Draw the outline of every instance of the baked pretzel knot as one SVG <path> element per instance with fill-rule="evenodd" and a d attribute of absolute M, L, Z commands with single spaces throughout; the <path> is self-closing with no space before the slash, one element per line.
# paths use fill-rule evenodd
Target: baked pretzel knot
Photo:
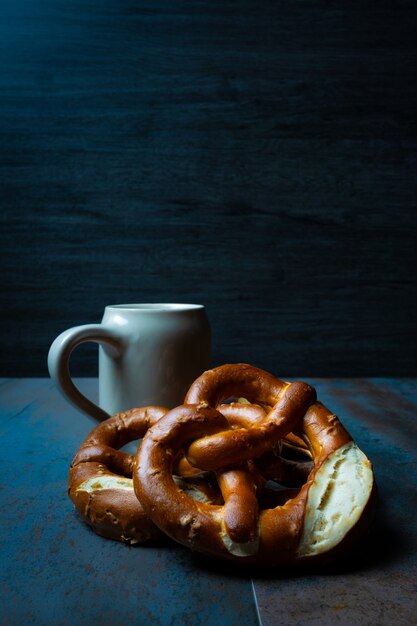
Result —
<path fill-rule="evenodd" d="M 161 531 L 149 518 L 134 493 L 132 476 L 133 456 L 118 450 L 125 444 L 142 437 L 151 426 L 167 413 L 167 408 L 150 406 L 119 413 L 99 424 L 87 437 L 85 441 L 72 460 L 69 475 L 69 495 L 79 513 L 97 534 L 131 544 L 142 543 L 162 536 Z M 215 488 L 206 481 L 176 477 L 177 484 L 192 496 L 212 502 L 219 500 Z M 183 474 L 192 474 L 189 464 L 181 458 Z"/>
<path fill-rule="evenodd" d="M 185 399 L 185 404 L 167 413 L 147 432 L 136 455 L 133 470 L 134 491 L 147 514 L 158 527 L 177 542 L 209 555 L 254 563 L 277 565 L 299 563 L 339 549 L 368 516 L 374 483 L 370 462 L 355 444 L 336 416 L 316 400 L 315 389 L 302 382 L 286 383 L 255 367 L 241 364 L 223 366 L 204 373 L 191 387 Z M 191 466 L 215 474 L 222 495 L 223 504 L 200 502 L 190 498 L 172 477 L 175 459 L 184 454 Z M 286 462 L 282 455 L 284 440 L 305 453 L 309 472 L 304 483 L 295 489 L 267 491 L 266 478 L 274 478 L 274 457 L 278 468 Z M 258 416 L 252 419 L 236 415 L 237 407 L 228 410 L 221 403 L 233 397 L 244 397 L 249 403 L 258 405 Z"/>

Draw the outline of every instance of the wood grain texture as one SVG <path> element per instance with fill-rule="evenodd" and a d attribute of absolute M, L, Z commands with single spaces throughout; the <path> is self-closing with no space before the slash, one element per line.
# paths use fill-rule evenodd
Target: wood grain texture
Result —
<path fill-rule="evenodd" d="M 417 335 L 416 235 L 417 159 L 416 3 L 412 2 L 330 2 L 315 0 L 264 2 L 82 0 L 6 0 L 0 5 L 0 127 L 1 194 L 0 375 L 45 375 L 47 350 L 55 335 L 71 325 L 99 321 L 106 303 L 136 301 L 184 301 L 205 303 L 213 327 L 213 363 L 247 361 L 285 376 L 415 375 Z M 95 373 L 95 349 L 89 347 L 74 356 L 74 371 L 83 375 Z"/>

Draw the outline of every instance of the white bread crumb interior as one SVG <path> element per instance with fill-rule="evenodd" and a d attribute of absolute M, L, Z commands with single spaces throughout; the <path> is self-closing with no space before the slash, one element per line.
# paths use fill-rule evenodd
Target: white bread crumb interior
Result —
<path fill-rule="evenodd" d="M 373 486 L 373 475 L 370 461 L 354 442 L 349 442 L 330 455 L 323 463 L 317 472 L 309 490 L 303 532 L 298 552 L 299 557 L 318 555 L 328 551 L 338 545 L 359 520 L 370 497 Z"/>

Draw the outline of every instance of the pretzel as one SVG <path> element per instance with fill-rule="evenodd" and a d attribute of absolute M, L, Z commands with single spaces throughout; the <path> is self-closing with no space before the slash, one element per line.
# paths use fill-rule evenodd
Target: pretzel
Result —
<path fill-rule="evenodd" d="M 227 364 L 212 370 L 208 370 L 193 383 L 186 396 L 184 403 L 197 403 L 201 401 L 207 402 L 210 406 L 214 406 L 229 397 L 233 397 L 243 391 L 245 392 L 245 397 L 239 397 L 239 404 L 250 405 L 248 397 L 252 398 L 252 402 L 257 402 L 261 405 L 265 412 L 269 412 L 281 392 L 289 383 L 282 381 L 265 371 L 250 365 L 242 364 Z M 306 444 L 302 439 L 293 433 L 288 433 L 282 442 L 285 446 L 311 458 L 311 454 Z M 229 405 L 222 405 L 223 409 Z"/>
<path fill-rule="evenodd" d="M 117 449 L 129 442 L 142 437 L 148 429 L 167 413 L 167 408 L 151 406 L 119 413 L 98 425 L 88 436 L 72 460 L 69 475 L 69 495 L 79 513 L 97 534 L 133 545 L 161 537 L 162 533 L 148 517 L 134 493 L 132 477 L 133 456 Z M 213 502 L 218 501 L 218 494 L 211 484 L 198 478 L 189 480 L 176 477 L 176 484 L 193 497 Z"/>
<path fill-rule="evenodd" d="M 312 468 L 311 460 L 306 460 L 305 456 L 309 457 L 309 451 L 305 448 L 306 444 L 301 439 L 292 434 L 293 439 L 299 439 L 303 445 L 290 445 L 290 450 L 296 450 L 298 456 L 304 457 L 296 460 L 277 455 L 277 451 L 287 447 L 287 438 L 275 446 L 273 451 L 264 454 L 257 460 L 255 464 L 251 464 L 251 473 L 257 475 L 258 487 L 264 486 L 267 480 L 273 480 L 290 487 L 299 486 L 304 483 Z M 258 405 L 240 401 L 217 405 L 217 409 L 226 418 L 230 428 L 248 428 L 258 423 L 266 417 L 266 411 Z M 174 475 L 189 476 L 201 475 L 202 469 L 191 464 L 181 452 L 174 463 L 173 471 Z"/>
<path fill-rule="evenodd" d="M 370 462 L 359 449 L 333 413 L 317 402 L 314 389 L 304 383 L 284 383 L 263 370 L 248 365 L 240 364 L 223 366 L 205 373 L 192 385 L 185 399 L 186 404 L 169 412 L 147 432 L 136 455 L 133 470 L 134 489 L 145 510 L 157 526 L 176 541 L 202 553 L 243 562 L 277 565 L 303 563 L 337 551 L 353 537 L 356 529 L 363 530 L 369 520 L 374 491 L 374 481 Z M 273 497 L 264 491 L 260 493 L 257 465 L 262 469 L 261 461 L 271 455 L 282 439 L 293 431 L 306 445 L 311 455 L 313 466 L 304 485 L 296 490 L 286 490 Z M 223 506 L 191 500 L 176 484 L 172 475 L 173 459 L 184 451 L 190 464 L 216 474 L 224 501 Z M 249 402 L 274 407 L 262 419 L 244 427 L 233 427 L 215 406 L 233 396 L 244 396 Z"/>
<path fill-rule="evenodd" d="M 226 417 L 230 427 L 246 427 L 251 426 L 262 420 L 265 416 L 265 412 L 263 408 L 258 405 L 253 405 L 247 402 L 232 402 L 234 403 L 222 404 L 216 408 Z M 201 474 L 202 470 L 191 464 L 183 454 L 179 454 L 174 465 L 174 474 L 185 476 L 194 476 Z"/>

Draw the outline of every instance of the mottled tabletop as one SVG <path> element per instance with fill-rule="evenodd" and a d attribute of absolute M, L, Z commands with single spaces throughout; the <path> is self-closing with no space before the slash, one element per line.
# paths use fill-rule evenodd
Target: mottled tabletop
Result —
<path fill-rule="evenodd" d="M 0 624 L 34 624 L 73 624 L 179 626 L 222 625 L 255 626 L 344 624 L 351 625 L 416 624 L 417 602 L 417 515 L 416 443 L 417 439 L 417 379 L 308 379 L 316 386 L 320 400 L 335 412 L 373 464 L 380 495 L 374 528 L 343 560 L 322 571 L 267 571 L 214 561 L 194 554 L 168 541 L 162 546 L 128 546 L 96 536 L 77 516 L 67 495 L 67 476 L 70 459 L 94 424 L 90 419 L 74 410 L 58 393 L 49 379 L 0 379 L 0 433 L 2 450 L 0 480 L 1 559 L 0 566 Z M 77 379 L 79 388 L 93 399 L 97 397 L 97 380 Z"/>

